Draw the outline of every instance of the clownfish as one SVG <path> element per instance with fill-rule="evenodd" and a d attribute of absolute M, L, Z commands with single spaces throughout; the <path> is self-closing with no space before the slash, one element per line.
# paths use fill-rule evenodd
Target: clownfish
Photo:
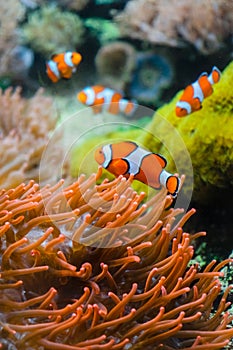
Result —
<path fill-rule="evenodd" d="M 217 83 L 220 79 L 221 73 L 218 68 L 214 66 L 211 73 L 208 75 L 206 72 L 202 73 L 196 81 L 190 85 L 186 87 L 180 99 L 176 105 L 176 114 L 178 117 L 182 117 L 192 113 L 201 109 L 202 107 L 202 101 L 213 93 L 212 85 Z"/>
<path fill-rule="evenodd" d="M 135 143 L 130 141 L 123 141 L 123 142 L 105 145 L 95 151 L 95 161 L 111 173 L 116 176 L 122 175 L 127 178 L 133 173 L 135 179 L 155 189 L 160 189 L 161 186 L 165 187 L 170 194 L 175 197 L 179 191 L 180 183 L 178 176 L 171 174 L 164 169 L 167 163 L 166 159 L 160 155 L 148 151 L 142 148 Z"/>
<path fill-rule="evenodd" d="M 125 115 L 129 116 L 133 114 L 136 108 L 136 102 L 125 99 L 121 93 L 100 85 L 96 85 L 94 86 L 90 86 L 86 87 L 81 91 L 77 94 L 77 98 L 81 103 L 91 107 L 96 114 L 100 113 L 104 110 L 112 114 L 122 113 Z"/>
<path fill-rule="evenodd" d="M 82 58 L 81 54 L 77 52 L 72 52 L 68 51 L 66 52 L 52 55 L 50 60 L 46 63 L 46 71 L 47 75 L 52 82 L 56 83 L 59 79 L 63 78 L 64 79 L 70 79 L 72 75 L 76 70 L 77 65 L 81 62 Z"/>

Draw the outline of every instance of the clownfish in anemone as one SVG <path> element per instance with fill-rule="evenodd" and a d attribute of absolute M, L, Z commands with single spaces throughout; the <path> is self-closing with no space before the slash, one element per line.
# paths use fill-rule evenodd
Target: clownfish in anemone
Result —
<path fill-rule="evenodd" d="M 178 117 L 183 117 L 201 109 L 202 107 L 202 101 L 213 93 L 212 85 L 218 83 L 220 79 L 221 73 L 218 68 L 214 66 L 209 76 L 206 72 L 202 73 L 196 81 L 190 85 L 187 86 L 184 91 L 176 105 L 176 108 L 175 112 Z"/>
<path fill-rule="evenodd" d="M 105 145 L 95 151 L 95 161 L 111 173 L 116 176 L 122 175 L 127 178 L 133 174 L 135 179 L 155 189 L 160 189 L 161 186 L 165 187 L 170 194 L 175 197 L 179 191 L 180 185 L 180 180 L 178 176 L 171 174 L 164 169 L 167 163 L 166 159 L 162 156 L 148 151 L 142 148 L 135 143 L 130 141 L 123 141 L 123 142 Z"/>
<path fill-rule="evenodd" d="M 68 51 L 66 52 L 52 55 L 50 60 L 46 63 L 46 71 L 47 75 L 51 81 L 55 83 L 59 81 L 61 79 L 69 79 L 71 78 L 73 73 L 76 71 L 76 67 L 78 66 L 82 59 L 81 53 Z"/>
<path fill-rule="evenodd" d="M 123 98 L 123 95 L 121 93 L 109 88 L 99 85 L 93 86 L 87 86 L 81 91 L 77 94 L 77 99 L 84 105 L 92 107 L 94 113 L 97 114 L 106 111 L 112 114 L 117 114 L 121 113 L 127 116 L 131 116 L 134 112 L 136 108 L 137 104 L 133 101 Z"/>

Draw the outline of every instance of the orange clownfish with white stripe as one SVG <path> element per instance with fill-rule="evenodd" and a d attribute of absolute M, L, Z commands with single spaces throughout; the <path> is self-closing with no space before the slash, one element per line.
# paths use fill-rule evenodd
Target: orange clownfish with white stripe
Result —
<path fill-rule="evenodd" d="M 51 59 L 47 62 L 46 63 L 46 71 L 47 75 L 51 81 L 55 83 L 59 81 L 61 78 L 66 79 L 70 79 L 72 75 L 76 70 L 77 65 L 81 62 L 82 58 L 81 54 L 77 52 L 72 52 L 68 51 L 66 52 L 52 55 Z"/>
<path fill-rule="evenodd" d="M 220 79 L 221 73 L 218 68 L 214 66 L 211 73 L 208 75 L 206 72 L 202 73 L 196 81 L 190 85 L 187 86 L 184 91 L 176 105 L 176 114 L 178 117 L 182 117 L 186 116 L 191 113 L 200 110 L 202 107 L 202 101 L 213 93 L 212 85 L 217 83 Z"/>
<path fill-rule="evenodd" d="M 99 85 L 91 86 L 86 87 L 81 91 L 77 94 L 77 98 L 81 103 L 91 107 L 96 114 L 100 113 L 104 110 L 112 114 L 116 114 L 121 113 L 125 115 L 130 116 L 135 112 L 136 106 L 135 102 L 125 99 L 121 93 L 109 88 Z"/>
<path fill-rule="evenodd" d="M 135 143 L 130 141 L 123 141 L 123 142 L 105 145 L 95 151 L 95 161 L 111 173 L 116 176 L 122 175 L 127 178 L 133 173 L 135 179 L 155 189 L 160 189 L 161 186 L 165 187 L 170 194 L 175 197 L 179 191 L 180 183 L 179 177 L 171 174 L 164 169 L 167 163 L 165 158 L 160 155 L 148 151 L 142 148 Z"/>

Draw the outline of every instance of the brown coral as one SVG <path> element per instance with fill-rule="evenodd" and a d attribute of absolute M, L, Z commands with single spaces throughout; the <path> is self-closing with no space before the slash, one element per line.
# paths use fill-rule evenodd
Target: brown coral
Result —
<path fill-rule="evenodd" d="M 226 1 L 210 0 L 206 1 L 200 0 L 195 1 L 189 0 L 171 0 L 169 3 L 163 0 L 132 0 L 127 3 L 125 10 L 115 18 L 120 24 L 123 35 L 148 41 L 154 44 L 163 44 L 176 47 L 183 46 L 188 43 L 195 46 L 200 52 L 206 54 L 214 52 L 221 48 L 225 40 L 231 36 L 233 31 L 233 6 L 231 1 Z"/>
<path fill-rule="evenodd" d="M 115 89 L 124 89 L 126 84 L 132 79 L 132 72 L 135 67 L 136 63 L 136 53 L 134 47 L 128 43 L 123 42 L 119 41 L 114 41 L 116 42 L 109 43 L 101 47 L 96 56 L 95 60 L 97 71 L 102 81 L 101 82 Z"/>
<path fill-rule="evenodd" d="M 84 9 L 88 4 L 90 0 L 58 0 L 57 3 L 61 6 L 69 8 L 73 10 L 79 11 Z"/>
<path fill-rule="evenodd" d="M 55 128 L 56 122 L 56 113 L 54 108 L 52 99 L 43 95 L 43 90 L 41 89 L 30 99 L 23 98 L 20 93 L 21 89 L 17 88 L 14 92 L 10 87 L 4 93 L 0 90 L 0 102 L 1 106 L 0 115 L 0 188 L 9 188 L 17 185 L 26 180 L 33 179 L 39 181 L 39 165 L 41 157 L 47 145 L 49 138 L 49 133 Z M 51 153 L 51 158 L 58 159 L 62 153 L 59 149 L 59 142 L 58 144 L 59 135 L 57 135 L 53 151 Z M 52 170 L 48 167 L 47 171 L 41 174 L 41 181 L 48 181 L 52 176 Z"/>
<path fill-rule="evenodd" d="M 7 191 L 2 189 L 0 196 L 1 273 L 0 288 L 0 313 L 2 346 L 15 346 L 18 350 L 27 348 L 75 350 L 88 349 L 162 349 L 166 350 L 195 348 L 197 350 L 221 349 L 233 335 L 233 329 L 227 327 L 232 318 L 226 310 L 229 305 L 226 300 L 230 287 L 226 289 L 215 312 L 211 313 L 213 305 L 221 290 L 219 278 L 222 274 L 219 270 L 231 260 L 226 260 L 217 265 L 214 260 L 201 273 L 197 264 L 189 264 L 194 252 L 192 241 L 205 233 L 190 234 L 183 232 L 182 227 L 186 220 L 194 213 L 193 209 L 178 221 L 177 216 L 182 210 L 170 208 L 172 200 L 163 190 L 145 204 L 141 205 L 144 194 L 138 195 L 130 186 L 132 179 L 127 180 L 121 177 L 111 182 L 105 181 L 96 187 L 95 182 L 101 176 L 101 171 L 87 179 L 82 176 L 74 183 L 64 189 L 62 180 L 53 187 L 49 186 L 39 189 L 37 184 L 32 181 Z"/>

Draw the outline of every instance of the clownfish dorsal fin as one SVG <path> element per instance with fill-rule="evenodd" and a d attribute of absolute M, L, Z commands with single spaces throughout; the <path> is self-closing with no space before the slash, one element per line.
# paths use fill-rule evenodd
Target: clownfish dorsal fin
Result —
<path fill-rule="evenodd" d="M 51 57 L 51 59 L 53 59 L 59 55 L 55 53 L 56 54 L 52 54 Z"/>
<path fill-rule="evenodd" d="M 110 172 L 111 172 L 116 176 L 122 175 L 126 174 L 129 168 L 129 164 L 128 164 L 127 160 L 120 158 L 116 158 L 111 161 L 109 165 L 109 168 L 111 168 Z"/>
<path fill-rule="evenodd" d="M 208 76 L 208 73 L 207 72 L 203 72 L 200 74 L 198 79 L 204 76 Z"/>
<path fill-rule="evenodd" d="M 138 144 L 136 142 L 132 141 L 124 141 L 125 143 L 126 144 L 135 146 L 135 148 L 138 148 Z"/>
<path fill-rule="evenodd" d="M 159 154 L 154 154 L 154 155 L 160 164 L 162 168 L 165 168 L 167 164 L 167 162 L 165 158 Z"/>

